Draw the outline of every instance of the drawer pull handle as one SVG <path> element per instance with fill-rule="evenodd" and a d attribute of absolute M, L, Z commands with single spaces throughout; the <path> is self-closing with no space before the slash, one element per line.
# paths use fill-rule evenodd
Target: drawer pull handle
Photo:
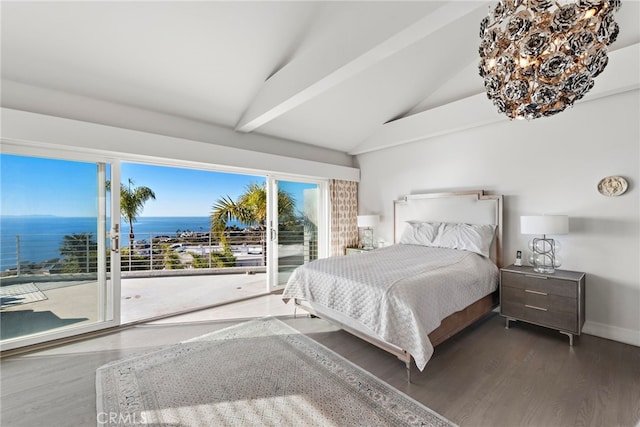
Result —
<path fill-rule="evenodd" d="M 548 294 L 544 292 L 537 291 L 526 289 L 525 288 L 525 292 L 534 294 L 539 295 L 547 296 Z"/>
<path fill-rule="evenodd" d="M 525 274 L 525 277 L 528 277 L 540 279 L 547 280 L 548 278 L 547 276 L 535 275 L 531 275 Z"/>
<path fill-rule="evenodd" d="M 546 312 L 548 310 L 545 308 L 543 308 L 535 306 L 529 305 L 525 305 L 526 308 L 535 309 L 535 310 L 544 311 Z"/>

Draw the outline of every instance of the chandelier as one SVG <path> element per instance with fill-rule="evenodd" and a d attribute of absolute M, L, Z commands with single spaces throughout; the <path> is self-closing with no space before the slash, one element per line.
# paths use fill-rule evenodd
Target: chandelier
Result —
<path fill-rule="evenodd" d="M 500 0 L 480 25 L 480 58 L 479 73 L 483 78 L 487 94 L 499 111 L 512 119 L 533 119 L 560 113 L 585 95 L 594 85 L 594 78 L 602 72 L 608 63 L 607 46 L 615 41 L 619 32 L 618 24 L 614 20 L 613 12 L 620 9 L 620 0 L 576 0 L 565 4 L 552 0 Z"/>

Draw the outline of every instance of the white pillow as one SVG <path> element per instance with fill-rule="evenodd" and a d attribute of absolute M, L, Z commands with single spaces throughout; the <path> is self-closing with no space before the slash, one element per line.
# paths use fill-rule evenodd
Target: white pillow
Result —
<path fill-rule="evenodd" d="M 403 233 L 400 240 L 400 244 L 410 244 L 454 249 L 471 251 L 486 257 L 490 257 L 490 249 L 494 237 L 496 225 L 484 224 L 447 223 L 414 221 L 408 221 L 408 224 Z"/>
<path fill-rule="evenodd" d="M 486 257 L 490 257 L 490 249 L 494 237 L 496 225 L 488 224 L 475 224 L 453 223 L 446 223 L 439 233 L 438 247 L 440 247 L 464 250 L 474 252 Z"/>
<path fill-rule="evenodd" d="M 438 246 L 434 243 L 438 236 L 440 227 L 444 224 L 440 223 L 433 223 L 417 221 L 407 221 L 407 225 L 402 235 L 399 244 L 409 244 L 427 246 Z"/>

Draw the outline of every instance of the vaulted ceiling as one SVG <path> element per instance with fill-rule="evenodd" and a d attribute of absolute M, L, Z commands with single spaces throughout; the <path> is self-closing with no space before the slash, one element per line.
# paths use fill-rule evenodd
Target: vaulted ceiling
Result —
<path fill-rule="evenodd" d="M 324 147 L 353 155 L 443 133 L 507 119 L 499 115 L 483 92 L 483 83 L 477 72 L 480 22 L 493 2 L 471 1 L 343 1 L 333 2 L 309 1 L 83 2 L 46 2 L 2 1 L 2 82 L 15 82 L 214 124 L 244 132 L 252 132 Z M 621 35 L 611 48 L 609 65 L 585 100 L 640 87 L 638 65 L 640 34 L 640 3 L 636 0 L 625 0 L 617 18 Z"/>

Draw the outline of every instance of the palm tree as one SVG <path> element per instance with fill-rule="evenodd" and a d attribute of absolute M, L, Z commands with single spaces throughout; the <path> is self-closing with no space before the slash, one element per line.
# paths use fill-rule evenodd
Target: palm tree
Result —
<path fill-rule="evenodd" d="M 156 197 L 154 192 L 150 188 L 145 186 L 135 187 L 135 184 L 130 177 L 128 180 L 128 185 L 120 184 L 120 208 L 122 216 L 126 218 L 128 222 L 130 231 L 129 236 L 129 270 L 131 270 L 133 246 L 135 238 L 133 224 L 141 213 L 144 207 L 144 204 L 150 199 L 155 199 Z M 107 181 L 107 190 L 111 189 L 110 181 Z"/>
<path fill-rule="evenodd" d="M 245 188 L 245 192 L 235 201 L 228 195 L 217 200 L 213 207 L 213 212 L 211 216 L 211 231 L 221 233 L 221 244 L 227 245 L 226 238 L 223 233 L 226 228 L 227 222 L 234 219 L 248 225 L 257 226 L 262 232 L 263 262 L 266 262 L 266 241 L 264 238 L 264 231 L 266 230 L 267 208 L 267 198 L 266 183 L 249 183 Z M 293 196 L 284 190 L 278 190 L 278 213 L 279 221 L 287 222 L 295 218 L 295 200 Z"/>
<path fill-rule="evenodd" d="M 93 272 L 97 271 L 97 244 L 92 233 L 77 233 L 70 235 L 65 235 L 62 243 L 59 249 L 60 254 L 64 256 L 64 271 L 70 273 L 89 272 Z"/>

